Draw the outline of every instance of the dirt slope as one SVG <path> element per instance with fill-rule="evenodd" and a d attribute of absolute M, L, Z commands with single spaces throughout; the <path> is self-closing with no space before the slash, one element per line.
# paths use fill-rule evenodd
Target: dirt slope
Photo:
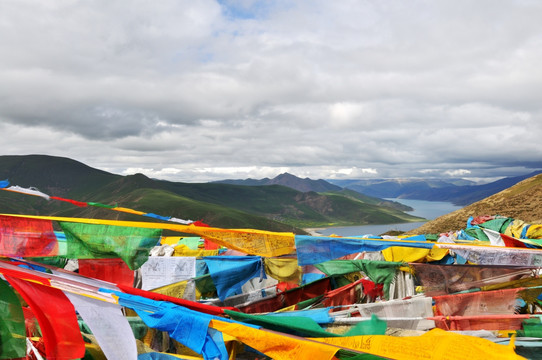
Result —
<path fill-rule="evenodd" d="M 419 234 L 438 233 L 462 229 L 466 227 L 466 223 L 469 216 L 492 215 L 500 215 L 523 220 L 529 223 L 542 223 L 542 173 L 522 181 L 511 187 L 498 193 L 451 213 L 444 215 L 426 223 L 420 227 L 409 231 L 408 234 Z"/>

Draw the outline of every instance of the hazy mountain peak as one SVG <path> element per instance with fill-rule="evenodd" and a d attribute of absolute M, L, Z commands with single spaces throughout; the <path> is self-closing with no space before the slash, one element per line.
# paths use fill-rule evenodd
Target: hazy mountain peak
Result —
<path fill-rule="evenodd" d="M 470 216 L 495 215 L 500 215 L 524 221 L 528 223 L 540 223 L 542 220 L 542 174 L 537 174 L 521 181 L 512 186 L 501 191 L 453 212 L 442 216 L 430 221 L 418 228 L 407 232 L 412 234 L 433 233 L 439 233 L 458 230 L 465 228 L 467 220 Z"/>

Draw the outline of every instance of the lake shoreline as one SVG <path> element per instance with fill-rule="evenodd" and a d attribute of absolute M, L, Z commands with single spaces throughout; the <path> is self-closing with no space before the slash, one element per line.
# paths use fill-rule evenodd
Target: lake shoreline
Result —
<path fill-rule="evenodd" d="M 427 221 L 422 222 L 409 222 L 403 223 L 359 225 L 343 226 L 332 227 L 310 228 L 302 229 L 312 236 L 329 236 L 333 235 L 342 236 L 358 236 L 369 235 L 378 236 L 381 234 L 391 231 L 396 231 L 405 232 L 418 227 L 426 223 Z"/>
<path fill-rule="evenodd" d="M 333 234 L 340 236 L 354 236 L 373 235 L 377 236 L 385 233 L 389 231 L 397 231 L 406 232 L 421 226 L 437 217 L 454 211 L 462 207 L 456 206 L 448 202 L 437 202 L 421 200 L 395 199 L 385 199 L 403 203 L 415 209 L 409 214 L 422 217 L 426 219 L 425 221 L 370 225 L 334 226 L 336 227 L 311 227 L 302 229 L 312 236 L 329 236 Z"/>
<path fill-rule="evenodd" d="M 302 229 L 310 235 L 313 236 L 323 236 L 320 231 L 327 229 L 328 228 L 323 227 L 321 228 L 304 228 Z"/>
<path fill-rule="evenodd" d="M 417 228 L 418 224 L 426 222 L 430 220 L 425 220 L 427 221 L 419 222 L 421 221 L 415 222 L 394 223 L 388 224 L 375 224 L 353 225 L 337 226 L 325 227 L 303 228 L 303 230 L 312 236 L 330 236 L 330 234 L 323 234 L 329 231 L 326 230 L 333 229 L 341 230 L 348 229 L 352 229 L 374 227 L 390 227 L 390 229 L 385 231 L 395 231 L 393 230 L 402 231 L 394 228 L 398 226 L 396 225 L 403 226 L 408 226 L 408 224 L 416 224 Z M 363 233 L 359 235 L 364 235 Z"/>

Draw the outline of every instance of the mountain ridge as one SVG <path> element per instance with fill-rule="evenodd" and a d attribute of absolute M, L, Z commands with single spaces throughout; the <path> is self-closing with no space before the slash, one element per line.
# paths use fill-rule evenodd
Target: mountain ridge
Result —
<path fill-rule="evenodd" d="M 465 207 L 427 222 L 422 226 L 407 232 L 407 234 L 441 233 L 458 230 L 465 228 L 467 220 L 470 216 L 495 215 L 500 215 L 524 221 L 528 223 L 542 223 L 542 174 L 537 174 L 521 181 L 510 187 L 488 197 L 471 204 Z"/>
<path fill-rule="evenodd" d="M 308 178 L 300 178 L 287 172 L 278 175 L 274 178 L 252 179 L 237 180 L 231 179 L 210 182 L 214 184 L 225 184 L 245 186 L 264 186 L 279 185 L 288 187 L 301 192 L 313 192 L 325 194 L 339 194 L 362 201 L 362 202 L 387 207 L 406 212 L 415 210 L 408 206 L 395 201 L 391 201 L 361 193 L 357 191 L 340 187 L 322 179 L 315 180 Z"/>
<path fill-rule="evenodd" d="M 230 179 L 215 181 L 212 183 L 221 183 L 237 185 L 254 186 L 281 185 L 289 187 L 302 192 L 307 192 L 312 191 L 317 192 L 334 191 L 338 191 L 342 190 L 342 187 L 330 183 L 322 179 L 314 180 L 307 177 L 303 179 L 289 173 L 285 172 L 271 179 L 266 177 L 262 179 L 250 179 L 238 180 Z"/>
<path fill-rule="evenodd" d="M 141 211 L 179 218 L 204 221 L 212 226 L 231 228 L 251 228 L 275 231 L 293 231 L 297 233 L 305 233 L 302 228 L 312 227 L 396 223 L 422 220 L 389 206 L 381 206 L 350 194 L 303 192 L 280 185 L 252 187 L 236 185 L 209 183 L 185 183 L 151 179 L 142 174 L 122 176 L 89 167 L 72 159 L 45 155 L 0 155 L 0 179 L 8 179 L 12 185 L 24 187 L 35 187 L 48 194 L 85 202 L 90 201 L 130 208 Z M 125 220 L 146 221 L 145 217 L 115 212 L 93 207 L 79 208 L 64 202 L 54 201 L 2 191 L 0 195 L 0 211 L 6 213 L 115 218 Z"/>
<path fill-rule="evenodd" d="M 344 188 L 350 189 L 371 196 L 381 198 L 398 198 L 433 201 L 444 201 L 453 203 L 454 205 L 465 206 L 501 191 L 523 180 L 536 175 L 542 173 L 542 169 L 530 173 L 518 176 L 504 178 L 485 184 L 476 184 L 465 180 L 461 181 L 456 179 L 452 181 L 446 181 L 442 179 L 383 179 L 361 180 L 329 180 L 333 183 L 338 184 L 342 184 Z"/>

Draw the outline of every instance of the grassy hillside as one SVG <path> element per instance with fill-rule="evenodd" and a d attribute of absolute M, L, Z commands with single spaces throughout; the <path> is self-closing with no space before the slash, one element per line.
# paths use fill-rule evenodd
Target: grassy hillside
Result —
<path fill-rule="evenodd" d="M 185 219 L 200 220 L 216 227 L 265 229 L 275 231 L 291 231 L 303 233 L 299 228 L 321 226 L 379 224 L 414 221 L 421 220 L 395 209 L 341 194 L 320 194 L 313 192 L 302 192 L 283 186 L 246 186 L 212 183 L 183 183 L 154 180 L 142 175 L 121 176 L 94 169 L 71 159 L 39 155 L 23 156 L 0 156 L 0 179 L 7 179 L 14 185 L 25 187 L 36 187 L 47 194 L 82 201 L 90 201 L 131 208 L 136 210 Z M 0 191 L 0 212 L 11 213 L 94 217 L 143 221 L 153 219 L 93 207 L 81 208 L 62 202 Z"/>
<path fill-rule="evenodd" d="M 398 202 L 386 200 L 384 199 L 372 197 L 349 189 L 342 189 L 342 190 L 330 193 L 338 193 L 346 197 L 358 200 L 364 203 L 386 207 L 405 212 L 413 211 L 414 209 L 411 207 Z"/>
<path fill-rule="evenodd" d="M 99 189 L 110 182 L 122 177 L 122 176 L 109 173 L 101 170 L 95 169 L 74 160 L 68 158 L 39 155 L 23 155 L 19 156 L 0 156 L 0 179 L 9 179 L 11 184 L 23 187 L 35 187 L 43 191 L 45 189 L 52 194 L 62 197 L 70 196 L 77 197 L 83 196 Z"/>
<path fill-rule="evenodd" d="M 208 202 L 230 207 L 247 212 L 262 215 L 291 225 L 305 227 L 346 225 L 379 224 L 414 221 L 420 221 L 420 217 L 415 217 L 393 208 L 365 202 L 340 193 L 328 193 L 320 194 L 313 192 L 302 192 L 286 187 L 277 185 L 263 186 L 249 186 L 212 183 L 204 184 L 167 183 L 168 189 L 173 192 L 192 198 L 203 199 Z"/>

